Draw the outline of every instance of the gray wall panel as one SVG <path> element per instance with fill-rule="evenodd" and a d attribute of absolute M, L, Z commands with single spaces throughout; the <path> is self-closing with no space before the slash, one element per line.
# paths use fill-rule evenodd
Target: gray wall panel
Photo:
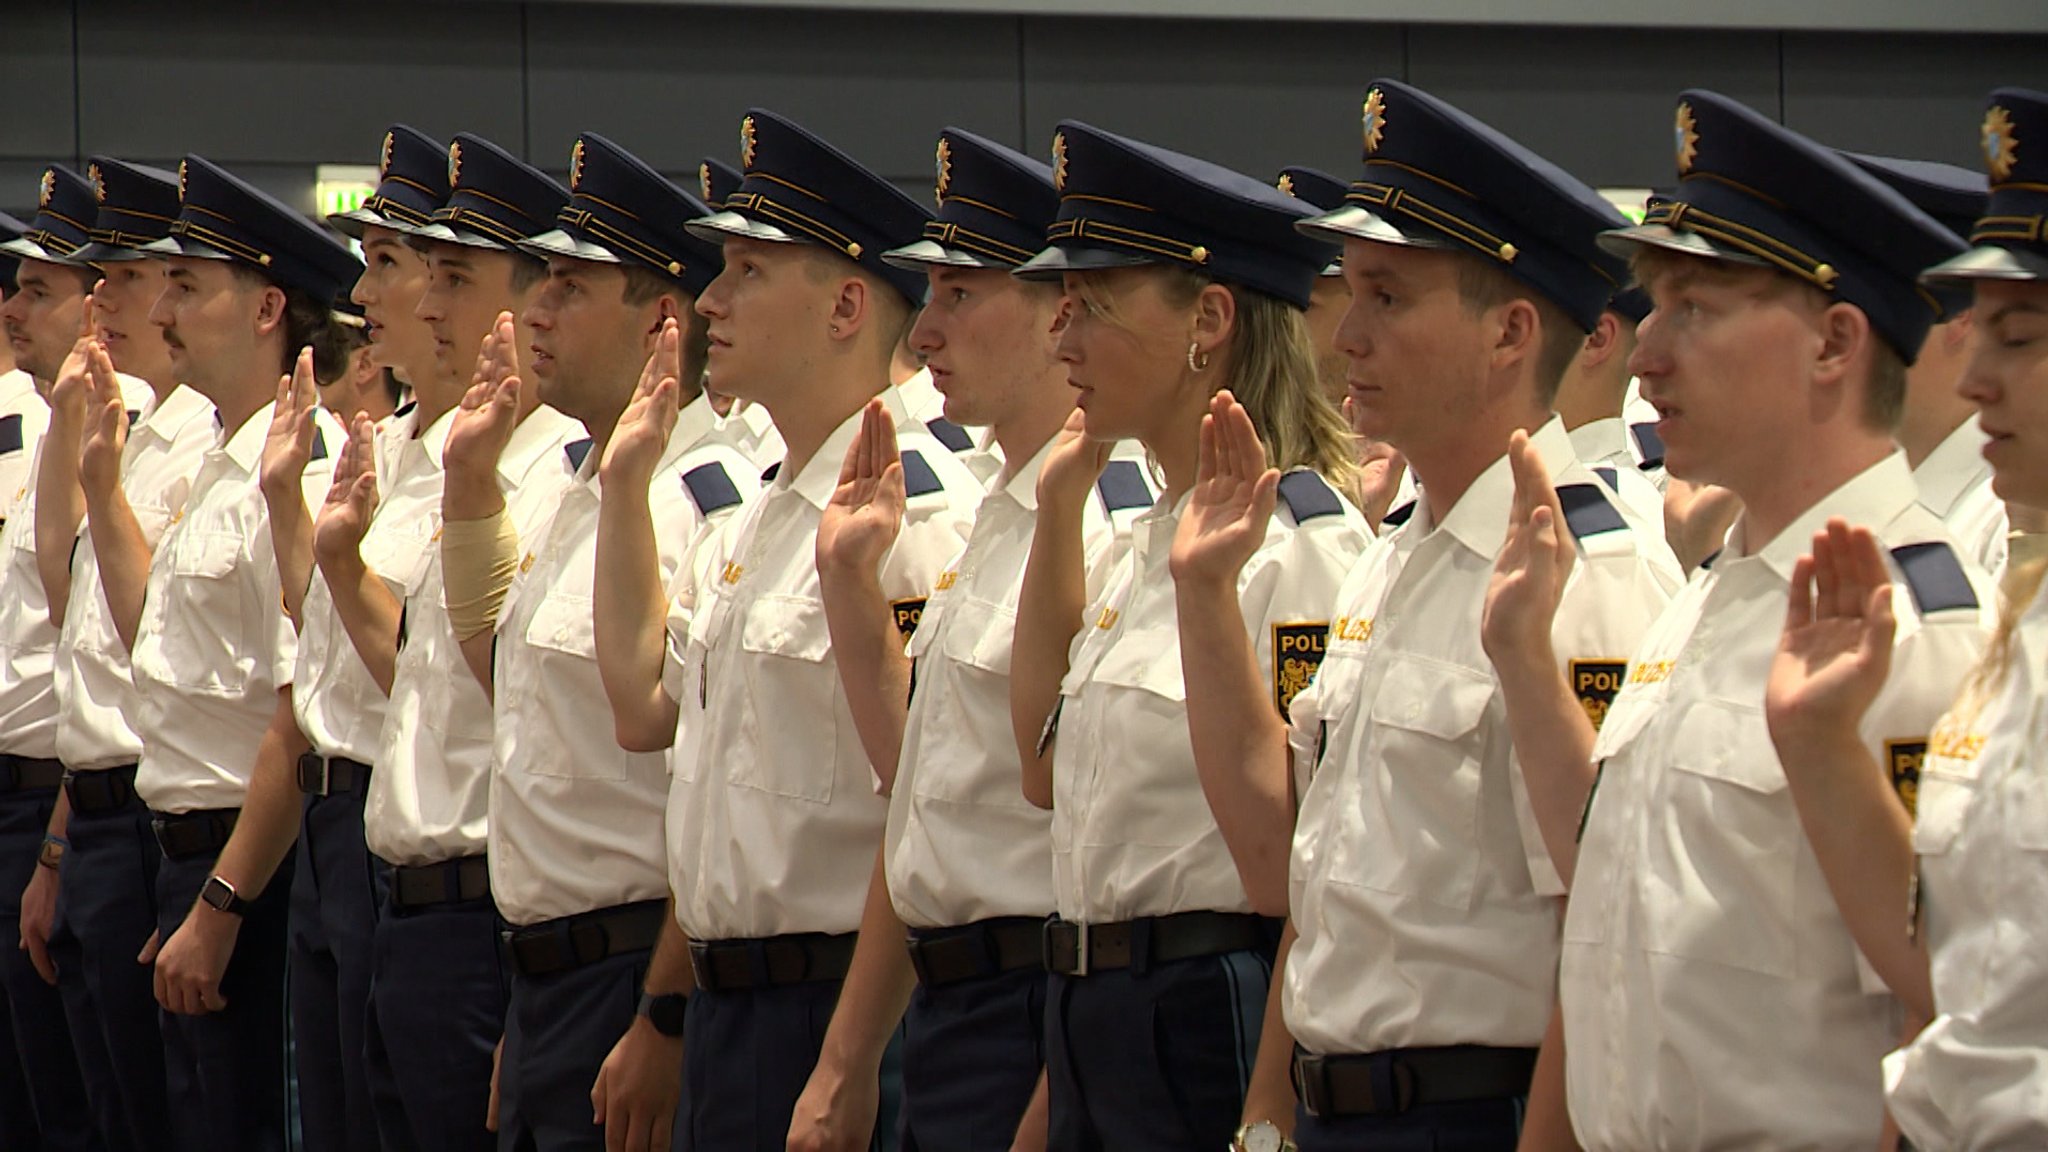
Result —
<path fill-rule="evenodd" d="M 4 102 L 0 102 L 0 155 L 28 160 L 37 165 L 71 157 L 75 144 L 73 20 L 70 3 L 42 0 L 25 5 L 8 4 L 0 39 L 0 78 L 4 78 Z M 20 195 L 0 195 L 0 203 L 20 203 Z M 26 202 L 35 203 L 32 192 Z"/>
<path fill-rule="evenodd" d="M 1672 125 L 1676 93 L 1688 86 L 1719 90 L 1774 116 L 1778 114 L 1778 50 L 1774 33 L 1679 33 L 1642 30 L 1516 29 L 1465 27 L 1417 27 L 1410 32 L 1409 81 L 1483 119 L 1593 185 L 1653 186 L 1673 180 Z"/>
<path fill-rule="evenodd" d="M 1057 121 L 1070 118 L 1195 154 L 1264 179 L 1288 164 L 1307 164 L 1345 175 L 1358 161 L 1358 110 L 1370 77 L 1401 70 L 1401 27 L 1339 24 L 1269 24 L 1253 29 L 1226 21 L 1040 20 L 1026 24 L 1024 109 L 1031 153 L 1045 157 Z"/>
<path fill-rule="evenodd" d="M 766 107 L 792 117 L 884 175 L 919 185 L 931 181 L 932 141 L 948 121 L 1004 139 L 1018 135 L 1017 22 L 1005 18 L 934 16 L 911 20 L 838 12 L 788 14 L 729 10 L 675 11 L 629 6 L 599 8 L 533 8 L 530 16 L 532 145 L 542 165 L 564 165 L 576 132 L 596 129 L 665 171 L 692 172 L 707 151 L 738 163 L 740 121 L 748 106 Z"/>
<path fill-rule="evenodd" d="M 1878 35 L 1834 35 L 1788 34 L 1785 38 L 1785 123 L 1831 145 L 1861 151 L 1939 160 L 1979 169 L 1983 161 L 1973 143 L 1990 88 L 2009 84 L 2048 90 L 2048 37 L 1981 38 Z"/>
<path fill-rule="evenodd" d="M 80 129 L 85 149 L 120 155 L 191 151 L 227 162 L 374 162 L 385 127 L 399 119 L 441 137 L 460 128 L 516 142 L 522 137 L 519 21 L 496 9 L 371 0 L 351 4 L 340 19 L 334 10 L 272 0 L 80 0 Z"/>

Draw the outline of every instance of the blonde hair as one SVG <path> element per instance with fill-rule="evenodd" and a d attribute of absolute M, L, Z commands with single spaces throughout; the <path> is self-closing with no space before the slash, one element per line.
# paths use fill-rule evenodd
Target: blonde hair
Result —
<path fill-rule="evenodd" d="M 1310 468 L 1338 487 L 1348 484 L 1357 470 L 1355 440 L 1348 425 L 1320 385 L 1314 344 L 1301 309 L 1262 292 L 1222 283 L 1236 304 L 1236 326 L 1226 345 L 1216 353 L 1217 369 L 1210 377 L 1211 393 L 1227 388 L 1245 408 L 1274 468 L 1284 471 Z M 1217 282 L 1197 272 L 1173 267 L 1156 267 L 1161 294 L 1172 307 L 1191 307 L 1204 289 Z M 1092 312 L 1115 325 L 1129 329 L 1099 276 L 1081 276 L 1080 295 Z"/>

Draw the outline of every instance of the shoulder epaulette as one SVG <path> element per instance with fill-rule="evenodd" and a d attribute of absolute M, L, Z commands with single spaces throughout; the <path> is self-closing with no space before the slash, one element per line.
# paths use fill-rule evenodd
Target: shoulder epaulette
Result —
<path fill-rule="evenodd" d="M 21 450 L 24 446 L 23 431 L 23 416 L 17 413 L 0 416 L 0 455 Z"/>
<path fill-rule="evenodd" d="M 593 442 L 592 438 L 587 437 L 566 443 L 564 448 L 565 455 L 572 470 L 580 471 L 592 447 Z"/>
<path fill-rule="evenodd" d="M 1133 508 L 1150 506 L 1156 498 L 1144 477 L 1142 468 L 1133 460 L 1110 460 L 1096 483 L 1096 489 L 1106 511 L 1113 513 Z"/>
<path fill-rule="evenodd" d="M 771 483 L 775 480 L 782 466 L 783 461 L 775 461 L 762 470 L 760 479 L 764 484 Z"/>
<path fill-rule="evenodd" d="M 723 509 L 743 502 L 741 495 L 722 463 L 714 460 L 690 469 L 682 474 L 682 483 L 696 505 L 700 514 L 707 517 Z"/>
<path fill-rule="evenodd" d="M 1307 469 L 1299 469 L 1283 475 L 1278 484 L 1278 498 L 1286 505 L 1297 524 L 1328 515 L 1342 514 L 1344 506 L 1341 497 L 1319 474 Z"/>
<path fill-rule="evenodd" d="M 906 496 L 913 498 L 944 490 L 943 485 L 936 473 L 920 453 L 914 450 L 902 452 L 900 459 L 903 470 Z"/>
<path fill-rule="evenodd" d="M 319 461 L 327 458 L 328 452 L 323 430 L 316 425 L 314 429 L 314 436 L 309 458 L 310 461 Z"/>
<path fill-rule="evenodd" d="M 1600 466 L 1589 469 L 1611 490 L 1618 490 L 1618 470 L 1610 466 Z"/>
<path fill-rule="evenodd" d="M 975 446 L 971 436 L 962 426 L 941 417 L 927 421 L 926 426 L 931 435 L 950 451 L 960 453 L 971 451 Z"/>
<path fill-rule="evenodd" d="M 1930 541 L 1893 548 L 1891 553 L 1913 597 L 1918 611 L 1923 615 L 1953 609 L 1975 609 L 1980 605 L 1976 593 L 1953 549 L 1946 542 Z"/>
<path fill-rule="evenodd" d="M 1403 525 L 1411 519 L 1417 507 L 1417 501 L 1410 500 L 1390 510 L 1382 519 L 1382 525 L 1398 527 Z"/>
<path fill-rule="evenodd" d="M 1556 491 L 1567 526 L 1575 537 L 1581 539 L 1601 533 L 1627 528 L 1626 521 L 1598 485 L 1590 484 L 1570 484 L 1559 486 Z"/>
<path fill-rule="evenodd" d="M 417 400 L 409 400 L 394 410 L 393 416 L 402 418 L 408 415 L 417 408 Z"/>
<path fill-rule="evenodd" d="M 1662 467 L 1665 459 L 1665 449 L 1654 422 L 1641 422 L 1630 426 L 1631 435 L 1634 440 L 1641 463 L 1640 467 L 1646 470 Z"/>

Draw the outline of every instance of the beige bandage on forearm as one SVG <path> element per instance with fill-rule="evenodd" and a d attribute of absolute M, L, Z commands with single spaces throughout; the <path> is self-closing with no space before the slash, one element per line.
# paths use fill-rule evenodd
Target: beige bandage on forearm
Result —
<path fill-rule="evenodd" d="M 444 593 L 451 626 L 458 641 L 465 641 L 494 630 L 500 610 L 519 563 L 518 531 L 502 507 L 496 514 L 478 519 L 445 521 L 442 532 Z"/>

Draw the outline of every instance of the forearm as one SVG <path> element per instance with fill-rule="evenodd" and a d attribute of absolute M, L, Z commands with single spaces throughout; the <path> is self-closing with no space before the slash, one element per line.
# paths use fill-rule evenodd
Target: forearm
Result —
<path fill-rule="evenodd" d="M 602 593 L 594 597 L 594 637 L 601 680 L 613 713 L 617 742 L 628 750 L 651 751 L 672 745 L 678 722 L 678 706 L 661 687 L 666 654 L 665 601 L 647 484 L 622 483 L 609 488 L 600 506 L 596 548 L 596 579 Z"/>
<path fill-rule="evenodd" d="M 451 519 L 444 516 L 442 535 L 444 599 L 452 630 L 470 670 L 488 696 L 494 695 L 492 661 L 497 618 L 518 565 L 519 541 L 501 500 L 497 510 L 474 519 Z"/>
<path fill-rule="evenodd" d="M 355 548 L 342 555 L 320 558 L 320 569 L 339 617 L 352 644 L 379 689 L 388 697 L 395 671 L 401 603 L 381 577 L 369 569 Z"/>
<path fill-rule="evenodd" d="M 1011 1152 L 1045 1152 L 1049 1141 L 1049 1094 L 1047 1077 L 1042 1068 L 1039 1078 L 1012 1141 Z"/>
<path fill-rule="evenodd" d="M 1579 1146 L 1570 1121 L 1566 1095 L 1564 1034 L 1562 1008 L 1555 1007 L 1541 1043 L 1531 1083 L 1518 1152 L 1577 1152 Z"/>
<path fill-rule="evenodd" d="M 297 758 L 310 747 L 298 729 L 292 708 L 291 687 L 280 688 L 272 721 L 259 746 L 244 801 L 232 835 L 216 860 L 215 871 L 245 897 L 253 899 L 269 882 L 294 845 L 299 831 L 302 803 L 296 777 Z"/>
<path fill-rule="evenodd" d="M 688 995 L 694 993 L 694 976 L 689 957 L 689 942 L 675 915 L 674 899 L 668 901 L 667 912 L 649 962 L 648 970 L 643 982 L 643 991 L 655 995 L 679 994 Z"/>
<path fill-rule="evenodd" d="M 1561 879 L 1568 887 L 1574 874 L 1580 824 L 1594 784 L 1595 771 L 1591 758 L 1596 735 L 1592 723 L 1576 698 L 1547 639 L 1538 651 L 1523 652 L 1494 663 L 1506 710 L 1510 736 L 1546 850 Z"/>
<path fill-rule="evenodd" d="M 68 836 L 68 828 L 69 810 L 68 795 L 61 787 L 57 793 L 50 818 L 46 824 L 46 836 L 64 841 Z"/>
<path fill-rule="evenodd" d="M 296 626 L 302 624 L 303 605 L 314 567 L 312 537 L 312 521 L 296 482 L 289 493 L 267 494 L 269 527 L 278 565 L 284 610 Z"/>
<path fill-rule="evenodd" d="M 141 619 L 153 552 L 125 495 L 118 485 L 92 499 L 89 506 L 88 533 L 95 555 L 101 585 L 113 623 L 123 646 L 132 651 Z"/>
<path fill-rule="evenodd" d="M 52 625 L 61 629 L 68 606 L 73 559 L 85 510 L 85 497 L 80 482 L 80 451 L 83 425 L 78 415 L 53 406 L 37 475 L 34 532 L 38 572 L 46 595 L 48 615 Z"/>
<path fill-rule="evenodd" d="M 910 689 L 910 661 L 904 651 L 904 638 L 875 571 L 820 567 L 821 589 L 831 641 L 845 699 L 864 750 L 885 794 L 892 788 L 898 764 Z"/>
<path fill-rule="evenodd" d="M 1294 1040 L 1286 1026 L 1283 1008 L 1286 965 L 1297 935 L 1291 920 L 1286 924 L 1275 958 L 1255 1062 L 1247 1087 L 1242 1122 L 1247 1124 L 1270 1120 L 1283 1134 L 1291 1134 L 1295 1127 L 1296 1097 L 1291 1075 Z"/>
<path fill-rule="evenodd" d="M 1916 934 L 1908 934 L 1904 920 L 1913 870 L 1912 821 L 1891 786 L 1887 775 L 1855 732 L 1778 741 L 1781 762 L 1791 767 L 1785 774 L 1804 831 L 1839 910 L 1857 946 L 1879 976 L 1913 1015 L 1931 1016 L 1933 1008 L 1928 956 Z"/>
<path fill-rule="evenodd" d="M 894 911 L 887 890 L 881 850 L 877 851 L 852 961 L 822 1043 L 819 1066 L 843 1077 L 877 1076 L 884 1051 L 907 1006 L 916 981 L 906 946 L 906 928 Z"/>
<path fill-rule="evenodd" d="M 1189 580 L 1176 583 L 1175 593 L 1187 714 L 1198 777 L 1213 815 L 1255 909 L 1266 915 L 1285 915 L 1288 901 L 1287 875 L 1295 813 L 1286 729 L 1259 671 L 1252 643 L 1243 626 L 1236 585 L 1219 581 Z"/>
<path fill-rule="evenodd" d="M 1013 732 L 1023 770 L 1022 788 L 1027 799 L 1041 808 L 1051 808 L 1053 800 L 1052 769 L 1053 742 L 1041 740 L 1059 698 L 1074 636 L 1081 630 L 1087 602 L 1082 507 L 1061 508 L 1042 501 L 1021 589 L 1012 656 L 1010 691 Z"/>

